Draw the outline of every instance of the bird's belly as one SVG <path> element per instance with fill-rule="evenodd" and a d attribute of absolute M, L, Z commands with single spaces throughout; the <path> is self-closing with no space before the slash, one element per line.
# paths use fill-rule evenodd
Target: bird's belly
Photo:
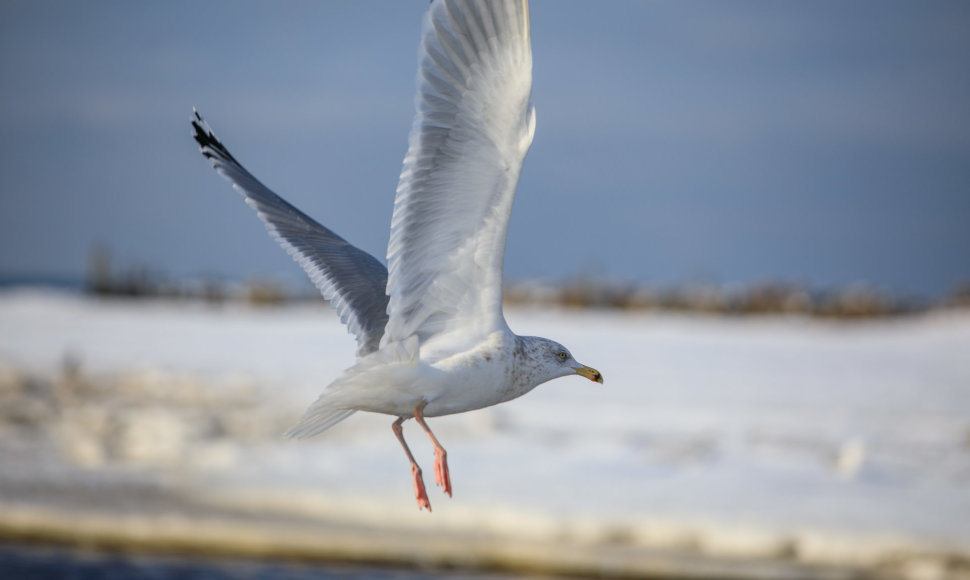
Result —
<path fill-rule="evenodd" d="M 501 396 L 504 377 L 503 369 L 491 365 L 443 372 L 430 365 L 421 365 L 420 378 L 412 381 L 385 382 L 378 398 L 360 397 L 354 407 L 361 410 L 400 416 L 412 416 L 416 407 L 425 402 L 424 415 L 432 417 L 471 411 L 499 403 L 508 399 Z"/>
<path fill-rule="evenodd" d="M 503 336 L 495 335 L 488 338 L 471 349 L 442 358 L 406 363 L 378 364 L 358 372 L 342 391 L 343 406 L 359 410 L 402 416 L 412 416 L 416 407 L 424 403 L 424 415 L 433 417 L 469 411 L 501 403 L 519 395 L 509 386 L 512 360 Z"/>
<path fill-rule="evenodd" d="M 443 382 L 435 392 L 426 398 L 427 402 L 424 412 L 426 416 L 438 416 L 459 413 L 479 409 L 500 403 L 509 399 L 507 386 L 508 378 L 508 361 L 503 357 L 497 356 L 487 359 L 471 354 L 466 360 L 458 361 L 449 368 L 441 369 Z"/>

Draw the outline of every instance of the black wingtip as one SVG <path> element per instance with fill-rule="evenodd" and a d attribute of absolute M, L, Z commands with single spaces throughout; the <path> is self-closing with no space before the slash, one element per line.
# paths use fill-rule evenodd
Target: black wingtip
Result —
<path fill-rule="evenodd" d="M 195 118 L 190 120 L 192 126 L 195 132 L 193 137 L 199 145 L 204 156 L 210 159 L 217 154 L 222 157 L 234 162 L 236 161 L 225 146 L 216 138 L 211 129 L 201 116 L 197 110 L 193 107 L 193 114 Z"/>

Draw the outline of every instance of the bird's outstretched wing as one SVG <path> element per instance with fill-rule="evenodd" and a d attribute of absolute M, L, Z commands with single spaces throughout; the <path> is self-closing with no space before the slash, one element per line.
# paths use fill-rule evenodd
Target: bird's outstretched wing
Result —
<path fill-rule="evenodd" d="M 388 251 L 390 316 L 382 345 L 417 335 L 421 343 L 447 336 L 469 341 L 506 326 L 501 308 L 502 272 L 508 222 L 522 163 L 532 141 L 535 124 L 531 102 L 532 68 L 527 0 L 435 0 L 426 14 L 420 47 L 416 112 L 396 196 Z"/>
<path fill-rule="evenodd" d="M 387 270 L 376 258 L 352 245 L 329 229 L 320 224 L 277 195 L 259 181 L 238 162 L 215 136 L 208 125 L 196 111 L 191 122 L 195 132 L 194 137 L 200 146 L 203 154 L 220 174 L 232 183 L 233 187 L 243 195 L 247 204 L 255 210 L 270 234 L 303 268 L 320 291 L 336 310 L 341 320 L 358 340 L 358 358 L 377 350 L 387 322 Z"/>

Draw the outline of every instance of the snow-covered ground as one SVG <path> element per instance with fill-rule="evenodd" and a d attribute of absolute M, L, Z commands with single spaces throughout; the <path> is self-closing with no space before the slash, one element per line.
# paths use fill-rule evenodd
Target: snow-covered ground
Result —
<path fill-rule="evenodd" d="M 429 488 L 434 514 L 416 511 L 407 462 L 391 431 L 389 417 L 360 413 L 310 442 L 286 442 L 278 435 L 340 370 L 353 363 L 354 341 L 325 306 L 262 308 L 142 301 L 107 301 L 55 293 L 23 290 L 0 293 L 0 500 L 9 506 L 35 497 L 23 491 L 33 482 L 56 483 L 150 481 L 190 495 L 198 505 L 244 508 L 254 513 L 427 533 L 471 530 L 527 540 L 683 550 L 719 557 L 770 558 L 854 566 L 882 566 L 905 555 L 913 577 L 936 577 L 970 560 L 970 313 L 950 311 L 902 319 L 846 323 L 795 318 L 730 318 L 592 311 L 510 310 L 506 315 L 513 330 L 555 338 L 605 375 L 603 386 L 576 377 L 556 380 L 506 405 L 430 422 L 449 453 L 454 499 Z M 433 453 L 423 433 L 410 422 L 404 431 L 429 477 Z"/>

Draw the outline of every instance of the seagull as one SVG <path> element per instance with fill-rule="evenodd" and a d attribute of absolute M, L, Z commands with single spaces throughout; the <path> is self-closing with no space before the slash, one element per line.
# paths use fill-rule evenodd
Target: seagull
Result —
<path fill-rule="evenodd" d="M 517 182 L 535 130 L 528 0 L 433 0 L 422 24 L 417 81 L 416 111 L 396 192 L 386 266 L 269 190 L 233 157 L 196 110 L 191 120 L 195 139 L 212 166 L 242 194 L 277 242 L 301 265 L 357 341 L 356 363 L 331 382 L 286 436 L 303 439 L 326 431 L 358 410 L 396 416 L 391 428 L 409 459 L 418 509 L 432 510 L 421 471 L 404 438 L 402 424 L 413 417 L 433 443 L 435 483 L 451 498 L 452 488 L 446 453 L 425 418 L 467 412 L 512 400 L 553 379 L 574 374 L 602 384 L 602 373 L 577 361 L 566 347 L 546 338 L 514 335 L 507 324 L 502 310 L 502 274 L 507 231 Z"/>

